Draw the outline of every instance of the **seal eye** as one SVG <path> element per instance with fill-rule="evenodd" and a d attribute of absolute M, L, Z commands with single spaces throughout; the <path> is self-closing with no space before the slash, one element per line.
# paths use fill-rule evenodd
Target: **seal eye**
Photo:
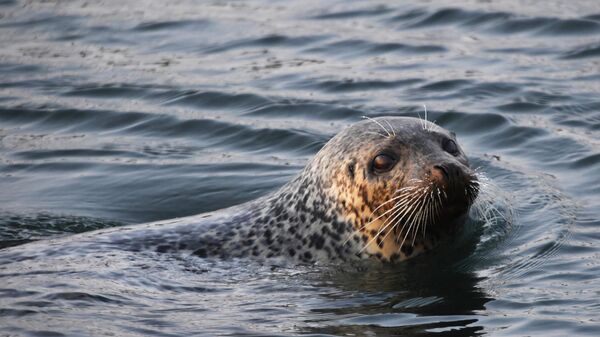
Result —
<path fill-rule="evenodd" d="M 458 146 L 455 141 L 451 140 L 452 139 L 448 139 L 444 141 L 443 145 L 443 149 L 447 152 L 453 155 L 453 156 L 457 156 L 459 153 Z"/>
<path fill-rule="evenodd" d="M 396 160 L 392 157 L 388 155 L 384 154 L 379 154 L 374 158 L 373 163 L 373 168 L 376 173 L 381 173 L 389 171 L 393 167 L 396 162 Z"/>

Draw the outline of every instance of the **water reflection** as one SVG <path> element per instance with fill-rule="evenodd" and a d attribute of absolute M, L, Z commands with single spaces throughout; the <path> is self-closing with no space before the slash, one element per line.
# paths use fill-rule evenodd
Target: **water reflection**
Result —
<path fill-rule="evenodd" d="M 316 317 L 311 317 L 302 332 L 341 335 L 354 334 L 358 336 L 377 335 L 416 335 L 421 336 L 437 334 L 444 331 L 455 336 L 471 336 L 484 328 L 478 325 L 478 315 L 485 311 L 485 304 L 494 298 L 479 285 L 485 279 L 477 274 L 474 264 L 468 264 L 467 259 L 473 255 L 482 233 L 481 227 L 471 223 L 462 236 L 455 241 L 430 254 L 419 257 L 399 265 L 387 265 L 376 267 L 369 264 L 340 267 L 324 270 L 314 280 L 324 288 L 329 287 L 335 289 L 330 293 L 322 294 L 326 299 L 326 307 L 313 308 Z"/>

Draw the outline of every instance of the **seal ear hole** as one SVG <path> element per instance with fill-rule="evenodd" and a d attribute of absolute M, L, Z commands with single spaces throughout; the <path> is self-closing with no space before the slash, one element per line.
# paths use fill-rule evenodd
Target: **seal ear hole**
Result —
<path fill-rule="evenodd" d="M 389 171 L 393 168 L 397 161 L 395 158 L 387 154 L 379 154 L 373 159 L 372 164 L 373 172 L 378 173 L 383 173 Z"/>

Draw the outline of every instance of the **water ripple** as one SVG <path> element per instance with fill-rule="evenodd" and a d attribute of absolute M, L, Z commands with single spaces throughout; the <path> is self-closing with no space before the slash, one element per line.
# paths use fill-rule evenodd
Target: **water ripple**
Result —
<path fill-rule="evenodd" d="M 387 53 L 427 54 L 428 53 L 441 53 L 447 50 L 444 46 L 426 44 L 422 45 L 412 45 L 401 43 L 392 42 L 384 43 L 376 43 L 364 40 L 355 39 L 332 42 L 322 46 L 310 48 L 304 51 L 307 53 L 324 53 L 338 56 L 353 57 L 360 57 L 366 54 L 375 55 L 379 55 Z"/>
<path fill-rule="evenodd" d="M 574 59 L 591 58 L 600 56 L 600 45 L 583 45 L 585 46 L 580 46 L 566 52 L 561 56 L 562 59 L 569 60 Z"/>
<path fill-rule="evenodd" d="M 354 10 L 338 11 L 332 11 L 314 16 L 313 15 L 312 19 L 323 20 L 336 20 L 354 18 L 375 16 L 388 13 L 392 10 L 384 5 L 380 5 L 373 8 L 368 8 Z"/>
<path fill-rule="evenodd" d="M 388 335 L 432 336 L 445 335 L 596 335 L 600 328 L 597 276 L 600 271 L 598 257 L 600 186 L 600 112 L 598 67 L 600 18 L 597 1 L 442 1 L 415 3 L 287 1 L 201 2 L 185 0 L 167 4 L 149 0 L 135 2 L 31 1 L 0 0 L 0 206 L 0 335 L 62 336 L 79 335 L 285 335 L 341 336 Z M 400 265 L 273 266 L 243 261 L 212 261 L 184 255 L 132 252 L 102 246 L 92 251 L 63 249 L 84 239 L 81 232 L 214 211 L 266 195 L 292 179 L 329 138 L 363 116 L 423 116 L 426 104 L 427 118 L 455 132 L 473 167 L 490 179 L 490 209 L 498 214 L 488 220 L 474 212 L 457 239 L 426 255 Z M 41 257 L 48 245 L 56 249 Z"/>

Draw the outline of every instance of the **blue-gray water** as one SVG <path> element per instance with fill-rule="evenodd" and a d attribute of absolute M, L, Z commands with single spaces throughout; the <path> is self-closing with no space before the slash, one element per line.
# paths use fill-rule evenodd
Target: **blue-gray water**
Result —
<path fill-rule="evenodd" d="M 426 103 L 430 119 L 455 132 L 474 164 L 498 186 L 514 210 L 512 221 L 473 219 L 459 245 L 395 266 L 366 266 L 273 268 L 241 261 L 206 261 L 192 257 L 106 251 L 90 256 L 69 256 L 0 266 L 0 336 L 208 336 L 229 335 L 398 336 L 599 336 L 600 324 L 600 4 L 596 1 L 435 1 L 429 2 L 265 1 L 2 1 L 0 8 L 0 248 L 104 227 L 178 217 L 222 208 L 262 196 L 288 181 L 333 134 L 362 116 L 401 115 L 418 117 Z"/>

